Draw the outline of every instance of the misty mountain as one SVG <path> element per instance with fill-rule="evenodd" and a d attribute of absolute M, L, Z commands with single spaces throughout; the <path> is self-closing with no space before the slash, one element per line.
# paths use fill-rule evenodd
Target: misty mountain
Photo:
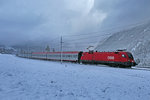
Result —
<path fill-rule="evenodd" d="M 148 67 L 150 64 L 150 34 L 150 22 L 147 22 L 141 25 L 136 26 L 132 28 L 115 33 L 111 36 L 102 42 L 98 44 L 98 47 L 97 45 L 96 50 L 101 51 L 114 51 L 118 49 L 127 49 L 127 51 L 131 52 L 133 55 L 135 59 L 139 59 L 140 61 L 139 67 L 141 64 L 141 66 Z"/>

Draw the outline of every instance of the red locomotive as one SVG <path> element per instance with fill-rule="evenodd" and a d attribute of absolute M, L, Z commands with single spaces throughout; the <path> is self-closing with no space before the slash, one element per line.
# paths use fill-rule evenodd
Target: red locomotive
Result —
<path fill-rule="evenodd" d="M 68 61 L 81 63 L 98 64 L 103 64 L 118 67 L 116 66 L 121 67 L 128 67 L 135 66 L 136 64 L 132 55 L 130 52 L 123 51 L 109 52 L 98 52 L 90 51 L 88 52 L 61 52 L 63 53 L 59 52 L 40 52 L 26 53 L 22 53 L 18 54 L 18 56 L 23 57 L 35 59 L 54 60 L 57 61 L 63 60 L 61 61 Z"/>
<path fill-rule="evenodd" d="M 130 52 L 121 51 L 111 52 L 94 52 L 90 51 L 92 52 L 85 52 L 82 54 L 80 62 L 85 63 L 100 64 L 104 64 L 116 67 L 118 66 L 121 67 L 128 67 L 135 66 L 136 64 L 132 55 Z"/>

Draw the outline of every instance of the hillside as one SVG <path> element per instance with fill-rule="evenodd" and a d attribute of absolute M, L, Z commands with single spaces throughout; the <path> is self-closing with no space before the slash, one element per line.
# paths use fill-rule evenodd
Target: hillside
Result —
<path fill-rule="evenodd" d="M 136 26 L 132 28 L 115 33 L 107 39 L 101 43 L 99 43 L 99 44 L 96 48 L 96 50 L 101 51 L 114 51 L 118 49 L 128 49 L 126 50 L 132 52 L 134 57 L 136 58 L 134 59 L 138 59 L 140 60 L 140 64 L 137 66 L 142 67 L 140 66 L 146 67 L 150 67 L 150 61 L 149 63 L 150 59 L 150 22 L 146 22 L 148 23 L 145 23 L 141 25 Z"/>

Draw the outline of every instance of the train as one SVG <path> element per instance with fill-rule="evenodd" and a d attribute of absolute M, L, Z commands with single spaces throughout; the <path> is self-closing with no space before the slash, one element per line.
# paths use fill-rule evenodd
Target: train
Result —
<path fill-rule="evenodd" d="M 87 52 L 80 51 L 64 52 L 30 52 L 32 53 L 25 52 L 19 53 L 17 56 L 26 58 L 35 59 L 49 60 L 54 61 L 63 61 L 74 62 L 82 64 L 102 64 L 111 66 L 115 67 L 130 68 L 133 66 L 137 65 L 134 59 L 132 54 L 129 52 L 125 51 L 121 51 L 117 50 L 119 51 L 109 52 L 101 52 L 93 51 L 94 50 Z"/>

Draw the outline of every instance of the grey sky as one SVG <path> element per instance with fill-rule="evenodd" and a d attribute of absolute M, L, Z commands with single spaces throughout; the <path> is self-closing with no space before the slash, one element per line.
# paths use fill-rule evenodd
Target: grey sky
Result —
<path fill-rule="evenodd" d="M 32 40 L 40 39 L 49 37 L 50 40 L 58 36 L 69 34 L 76 34 L 92 32 L 101 30 L 102 29 L 109 28 L 113 26 L 123 25 L 133 23 L 147 19 L 150 17 L 150 0 L 43 0 L 0 0 L 0 44 L 13 45 L 18 44 Z"/>

